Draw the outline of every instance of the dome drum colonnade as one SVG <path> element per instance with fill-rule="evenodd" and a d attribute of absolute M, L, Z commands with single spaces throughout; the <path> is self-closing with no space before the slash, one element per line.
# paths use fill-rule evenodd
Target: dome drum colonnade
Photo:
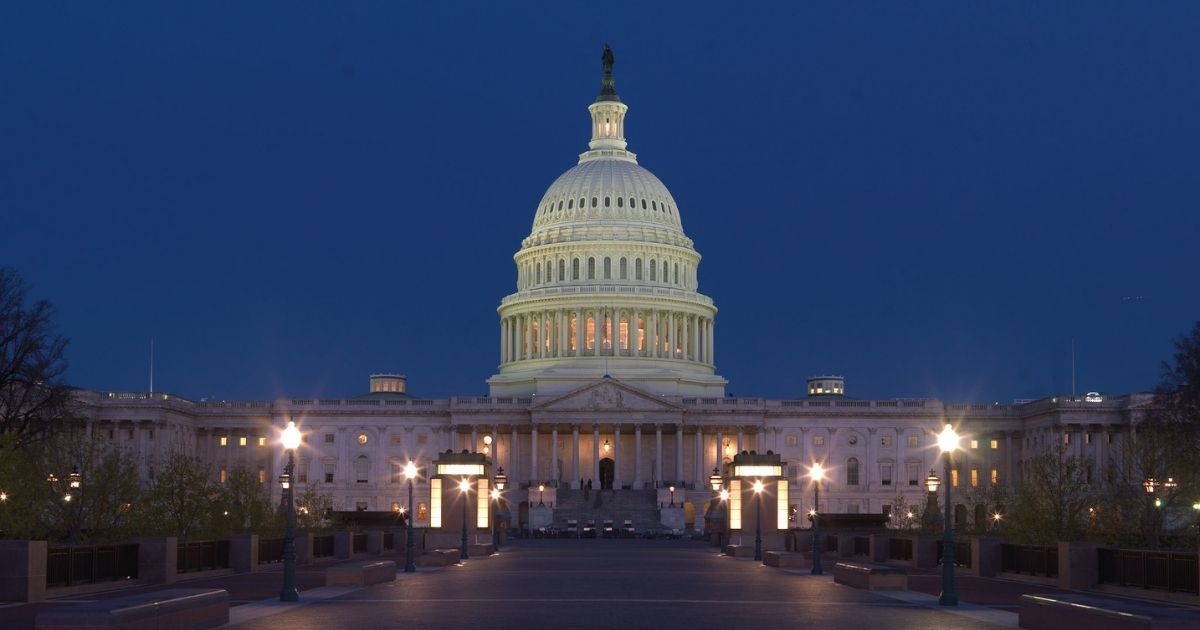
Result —
<path fill-rule="evenodd" d="M 612 55 L 606 51 L 601 93 L 590 107 L 592 139 L 576 165 L 560 176 L 549 188 L 538 205 L 531 232 L 515 255 L 518 291 L 500 302 L 500 372 L 488 380 L 493 396 L 561 394 L 608 375 L 658 394 L 723 396 L 726 381 L 715 373 L 714 329 L 716 309 L 711 298 L 697 292 L 700 255 L 684 233 L 675 200 L 659 179 L 638 164 L 636 155 L 628 150 L 624 132 L 627 107 L 617 96 L 611 73 Z"/>

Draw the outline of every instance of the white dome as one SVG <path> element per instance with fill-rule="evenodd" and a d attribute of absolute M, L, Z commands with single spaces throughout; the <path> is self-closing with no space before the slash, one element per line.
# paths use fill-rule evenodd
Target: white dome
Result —
<path fill-rule="evenodd" d="M 631 160 L 616 158 L 587 159 L 559 176 L 549 188 L 538 205 L 533 224 L 534 231 L 567 224 L 610 220 L 624 223 L 635 222 L 682 231 L 677 205 L 667 188 L 655 175 Z"/>

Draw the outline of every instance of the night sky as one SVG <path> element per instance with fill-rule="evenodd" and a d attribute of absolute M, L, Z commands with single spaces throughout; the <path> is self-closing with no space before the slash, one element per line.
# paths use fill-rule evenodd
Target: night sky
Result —
<path fill-rule="evenodd" d="M 532 3 L 36 3 L 0 4 L 0 265 L 15 267 L 41 296 L 57 304 L 59 330 L 71 338 L 69 382 L 100 390 L 146 390 L 151 337 L 156 345 L 155 388 L 199 400 L 361 395 L 370 372 L 399 371 L 418 396 L 483 395 L 499 353 L 497 305 L 516 286 L 513 259 L 544 191 L 586 148 L 604 41 L 613 46 L 630 148 L 673 191 L 687 232 L 702 255 L 699 289 L 717 302 L 716 363 L 735 396 L 802 397 L 807 375 L 844 373 L 850 396 L 988 402 L 1071 393 L 1071 339 L 1077 346 L 1078 391 L 1121 393 L 1152 388 L 1175 337 L 1200 317 L 1200 169 L 1200 2 L 786 3 L 764 10 L 747 3 L 542 3 L 537 11 L 517 12 Z"/>

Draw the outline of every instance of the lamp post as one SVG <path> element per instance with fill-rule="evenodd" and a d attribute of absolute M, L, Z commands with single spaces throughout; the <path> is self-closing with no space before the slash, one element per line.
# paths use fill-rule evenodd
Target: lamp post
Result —
<path fill-rule="evenodd" d="M 544 506 L 543 497 L 544 499 L 544 488 L 545 488 L 544 484 L 539 484 L 538 488 L 539 492 L 539 506 Z"/>
<path fill-rule="evenodd" d="M 499 523 L 499 515 L 498 510 L 503 499 L 502 492 L 506 486 L 507 478 L 502 467 L 498 467 L 494 482 L 494 488 L 492 495 L 496 502 L 493 517 L 493 544 L 497 550 L 500 546 L 500 539 L 498 527 Z"/>
<path fill-rule="evenodd" d="M 82 512 L 82 501 L 78 500 L 82 484 L 82 476 L 77 466 L 73 466 L 71 471 L 68 476 L 68 490 L 64 497 L 64 501 L 68 503 L 74 502 L 75 506 L 73 510 L 75 514 L 72 519 L 72 525 L 68 537 L 68 543 L 72 545 L 79 544 L 81 537 L 81 527 L 80 523 Z"/>
<path fill-rule="evenodd" d="M 824 476 L 824 471 L 823 466 L 819 463 L 814 463 L 810 469 L 810 478 L 812 479 L 814 491 L 813 522 L 813 557 L 812 561 L 811 574 L 816 575 L 823 575 L 823 569 L 821 563 L 821 552 L 822 548 L 819 538 L 820 533 L 819 526 L 819 489 L 820 483 Z"/>
<path fill-rule="evenodd" d="M 959 438 L 951 425 L 946 424 L 943 430 L 938 437 L 938 446 L 944 457 L 944 468 L 947 479 L 945 486 L 944 524 L 942 567 L 942 591 L 939 597 L 939 605 L 946 606 L 956 606 L 958 602 L 954 583 L 954 549 L 953 526 L 951 510 L 951 459 L 953 451 L 958 448 Z"/>
<path fill-rule="evenodd" d="M 415 572 L 414 532 L 413 532 L 416 514 L 413 510 L 413 499 L 414 485 L 417 474 L 417 467 L 410 459 L 405 466 L 403 472 L 408 482 L 408 497 L 409 501 L 408 510 L 408 519 L 406 525 L 406 558 L 404 572 L 409 573 Z"/>
<path fill-rule="evenodd" d="M 718 467 L 714 467 L 712 474 L 709 478 L 710 486 L 711 489 L 714 494 L 714 499 L 718 499 L 722 490 L 723 480 Z M 722 532 L 724 527 L 724 523 L 722 523 L 722 528 L 717 532 L 718 536 L 717 542 L 719 547 L 723 552 L 723 547 L 721 544 Z"/>
<path fill-rule="evenodd" d="M 719 495 L 723 508 L 726 512 L 726 519 L 728 519 L 728 503 L 730 496 L 729 490 L 725 489 L 721 489 Z M 726 551 L 724 544 L 724 535 L 726 527 L 725 523 L 722 523 L 722 528 L 718 533 L 718 542 L 721 549 L 721 553 L 725 555 Z"/>
<path fill-rule="evenodd" d="M 762 550 L 761 525 L 761 504 L 762 500 L 761 496 L 764 486 L 762 480 L 755 480 L 753 487 L 756 499 L 756 522 L 755 551 L 754 560 L 758 561 L 762 561 L 763 557 Z"/>
<path fill-rule="evenodd" d="M 459 487 L 463 503 L 462 517 L 461 559 L 469 559 L 468 540 L 468 530 L 467 507 L 471 485 L 468 479 L 464 478 L 460 480 Z"/>
<path fill-rule="evenodd" d="M 1155 477 L 1151 476 L 1144 481 L 1143 486 L 1147 495 L 1147 506 L 1146 511 L 1147 525 L 1150 530 L 1150 534 L 1153 548 L 1158 549 L 1158 533 L 1156 516 L 1154 509 L 1157 503 L 1155 499 L 1155 494 L 1156 489 L 1160 484 Z"/>
<path fill-rule="evenodd" d="M 285 498 L 286 510 L 286 524 L 283 553 L 284 575 L 280 595 L 280 602 L 294 602 L 299 600 L 298 590 L 295 585 L 296 562 L 295 549 L 295 510 L 293 486 L 294 472 L 294 452 L 301 442 L 301 435 L 293 420 L 289 421 L 287 427 L 282 431 L 281 442 L 288 455 L 288 460 L 283 474 L 280 479 Z"/>
<path fill-rule="evenodd" d="M 670 498 L 670 503 L 669 507 L 674 507 L 674 499 L 675 487 L 676 486 L 673 485 L 669 486 Z"/>

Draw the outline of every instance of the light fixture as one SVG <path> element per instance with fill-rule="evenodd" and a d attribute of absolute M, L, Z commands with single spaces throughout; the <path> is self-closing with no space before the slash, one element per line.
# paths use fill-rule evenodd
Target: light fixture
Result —
<path fill-rule="evenodd" d="M 611 446 L 608 440 L 606 438 L 603 444 L 602 448 L 605 454 L 607 454 L 610 452 Z"/>
<path fill-rule="evenodd" d="M 957 449 L 959 444 L 959 437 L 950 424 L 946 424 L 943 430 L 938 436 L 938 445 L 940 450 L 944 453 L 951 452 Z"/>
<path fill-rule="evenodd" d="M 466 479 L 461 479 L 459 485 L 460 491 L 465 493 L 469 491 L 471 487 L 470 482 Z"/>
<path fill-rule="evenodd" d="M 730 497 L 730 492 L 726 489 L 721 489 L 720 492 L 720 499 L 723 501 L 728 501 Z"/>
<path fill-rule="evenodd" d="M 290 481 L 290 475 L 285 472 L 279 476 L 279 482 L 281 486 L 284 490 L 290 489 L 291 486 Z"/>
<path fill-rule="evenodd" d="M 1146 479 L 1143 484 L 1144 488 L 1147 493 L 1154 493 L 1157 486 L 1159 485 L 1156 479 L 1152 476 Z"/>
<path fill-rule="evenodd" d="M 728 440 L 724 444 L 724 454 L 727 456 L 733 456 L 733 448 Z"/>
<path fill-rule="evenodd" d="M 713 472 L 709 479 L 711 488 L 713 492 L 719 492 L 723 484 L 723 480 L 720 474 L 718 467 L 714 467 Z"/>
<path fill-rule="evenodd" d="M 490 493 L 490 496 L 492 500 L 497 500 L 500 496 L 500 492 L 498 488 L 493 488 Z"/>
<path fill-rule="evenodd" d="M 69 487 L 73 489 L 78 489 L 81 485 L 81 475 L 77 466 L 72 468 L 68 478 L 69 480 Z"/>
<path fill-rule="evenodd" d="M 822 480 L 824 476 L 825 472 L 822 465 L 819 463 L 814 463 L 810 468 L 809 476 L 814 482 L 818 482 Z"/>
<path fill-rule="evenodd" d="M 417 469 L 413 461 L 409 460 L 404 466 L 403 473 L 408 480 L 414 480 L 417 475 Z"/>
<path fill-rule="evenodd" d="M 756 493 L 761 493 L 764 488 L 764 483 L 760 480 L 756 480 L 753 484 L 753 491 Z"/>
<path fill-rule="evenodd" d="M 287 426 L 282 433 L 281 440 L 283 447 L 287 450 L 294 450 L 299 447 L 301 440 L 301 433 L 293 421 L 289 421 Z"/>
<path fill-rule="evenodd" d="M 497 469 L 495 477 L 495 487 L 499 490 L 504 490 L 506 485 L 507 479 L 502 466 Z"/>
<path fill-rule="evenodd" d="M 491 435 L 484 435 L 483 440 L 484 444 L 489 446 L 492 444 L 493 440 Z"/>
<path fill-rule="evenodd" d="M 0 501 L 6 501 L 8 500 L 8 496 L 6 492 L 4 492 L 0 491 Z"/>
<path fill-rule="evenodd" d="M 64 495 L 63 500 L 68 503 L 72 501 L 72 495 L 68 493 Z"/>
<path fill-rule="evenodd" d="M 940 480 L 932 468 L 925 480 L 925 483 L 928 493 L 936 493 L 940 486 Z"/>

